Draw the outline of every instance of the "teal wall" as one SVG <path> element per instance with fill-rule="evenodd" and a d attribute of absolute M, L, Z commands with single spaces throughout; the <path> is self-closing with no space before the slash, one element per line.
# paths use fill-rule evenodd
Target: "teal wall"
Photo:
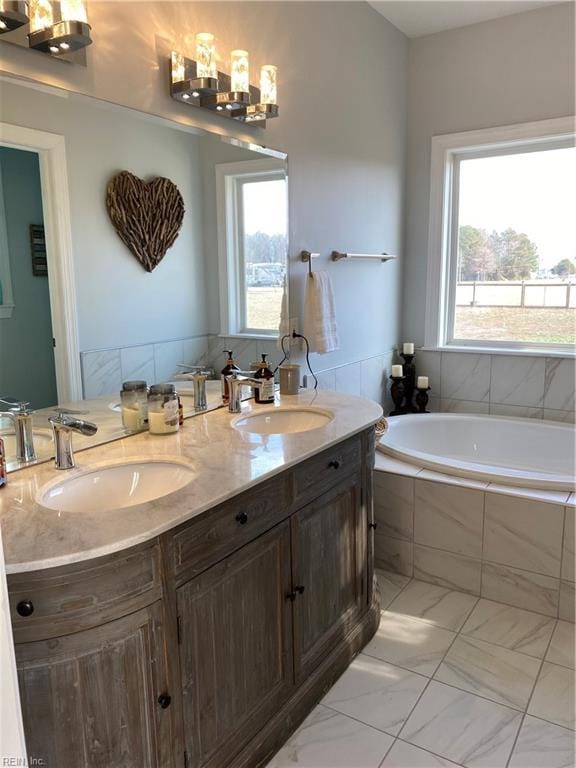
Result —
<path fill-rule="evenodd" d="M 43 223 L 43 215 L 38 154 L 0 146 L 0 168 L 3 190 L 5 219 L 12 281 L 14 308 L 12 318 L 0 318 L 0 395 L 15 397 L 30 402 L 33 408 L 47 407 L 57 402 L 48 278 L 34 276 L 32 272 L 29 225 Z"/>

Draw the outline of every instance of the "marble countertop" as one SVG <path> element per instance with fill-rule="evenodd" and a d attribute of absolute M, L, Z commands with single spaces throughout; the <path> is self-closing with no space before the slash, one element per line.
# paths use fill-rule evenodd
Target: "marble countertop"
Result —
<path fill-rule="evenodd" d="M 223 408 L 188 420 L 177 434 L 159 436 L 141 433 L 77 453 L 75 470 L 57 471 L 51 463 L 34 466 L 9 475 L 9 482 L 0 492 L 0 518 L 7 574 L 64 565 L 119 551 L 155 537 L 299 462 L 374 424 L 382 416 L 382 409 L 377 403 L 363 398 L 326 391 L 306 390 L 295 396 L 277 396 L 276 404 L 314 406 L 328 409 L 334 413 L 334 419 L 325 426 L 306 432 L 282 435 L 261 435 L 238 431 L 230 426 L 233 415 Z M 180 490 L 156 500 L 128 508 L 78 513 L 51 510 L 39 504 L 37 499 L 45 485 L 106 465 L 155 459 L 185 462 L 195 473 L 192 482 Z M 242 412 L 249 413 L 263 407 L 250 401 L 243 403 Z"/>

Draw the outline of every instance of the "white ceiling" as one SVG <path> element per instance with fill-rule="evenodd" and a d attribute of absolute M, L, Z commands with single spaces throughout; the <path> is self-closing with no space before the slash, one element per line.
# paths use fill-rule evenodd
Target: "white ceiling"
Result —
<path fill-rule="evenodd" d="M 418 37 L 449 29 L 465 26 L 500 17 L 514 14 L 552 4 L 557 4 L 559 0 L 377 0 L 369 4 L 409 37 Z"/>

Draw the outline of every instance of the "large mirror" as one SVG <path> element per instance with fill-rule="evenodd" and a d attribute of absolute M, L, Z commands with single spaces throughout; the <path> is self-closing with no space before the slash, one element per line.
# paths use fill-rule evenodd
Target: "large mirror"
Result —
<path fill-rule="evenodd" d="M 57 406 L 85 411 L 85 418 L 96 423 L 99 431 L 92 437 L 74 436 L 76 450 L 127 435 L 131 424 L 123 424 L 119 393 L 124 381 L 175 382 L 187 417 L 196 414 L 189 366 L 200 366 L 208 372 L 207 409 L 221 406 L 219 373 L 225 362 L 224 350 L 232 349 L 239 368 L 246 369 L 266 353 L 273 367 L 281 360 L 276 339 L 287 282 L 287 163 L 285 155 L 88 98 L 11 81 L 0 83 L 0 397 L 28 403 L 33 415 L 34 444 L 38 461 L 47 460 L 54 454 L 48 418 Z M 141 249 L 148 237 L 137 233 L 147 216 L 161 229 L 174 212 L 176 196 L 163 203 L 170 216 L 158 216 L 159 199 L 147 194 L 151 188 L 134 182 L 141 195 L 121 197 L 114 225 L 107 207 L 107 190 L 111 179 L 124 170 L 147 183 L 158 177 L 168 179 L 181 195 L 185 211 L 175 241 L 152 271 L 147 271 L 127 243 Z M 12 419 L 0 417 L 0 429 L 10 470 L 20 468 Z M 165 194 L 177 196 L 170 184 Z M 8 411 L 11 406 L 0 403 L 0 411 Z"/>

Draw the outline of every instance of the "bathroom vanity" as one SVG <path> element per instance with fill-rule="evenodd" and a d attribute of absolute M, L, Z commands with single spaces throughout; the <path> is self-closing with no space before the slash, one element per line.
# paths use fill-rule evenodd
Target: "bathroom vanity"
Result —
<path fill-rule="evenodd" d="M 372 511 L 373 425 L 382 410 L 369 400 L 321 392 L 283 399 L 280 406 L 314 403 L 335 415 L 327 426 L 295 434 L 256 434 L 235 429 L 229 413 L 222 410 L 189 421 L 179 435 L 156 438 L 142 434 L 78 454 L 78 475 L 107 461 L 119 463 L 133 456 L 187 461 L 194 472 L 191 482 L 177 492 L 137 506 L 79 514 L 46 509 L 38 502 L 44 487 L 62 476 L 47 465 L 13 474 L 1 501 L 10 604 L 28 752 L 49 767 L 158 768 L 263 766 L 376 631 L 380 611 L 373 586 Z M 242 416 L 259 410 L 246 404 Z"/>

